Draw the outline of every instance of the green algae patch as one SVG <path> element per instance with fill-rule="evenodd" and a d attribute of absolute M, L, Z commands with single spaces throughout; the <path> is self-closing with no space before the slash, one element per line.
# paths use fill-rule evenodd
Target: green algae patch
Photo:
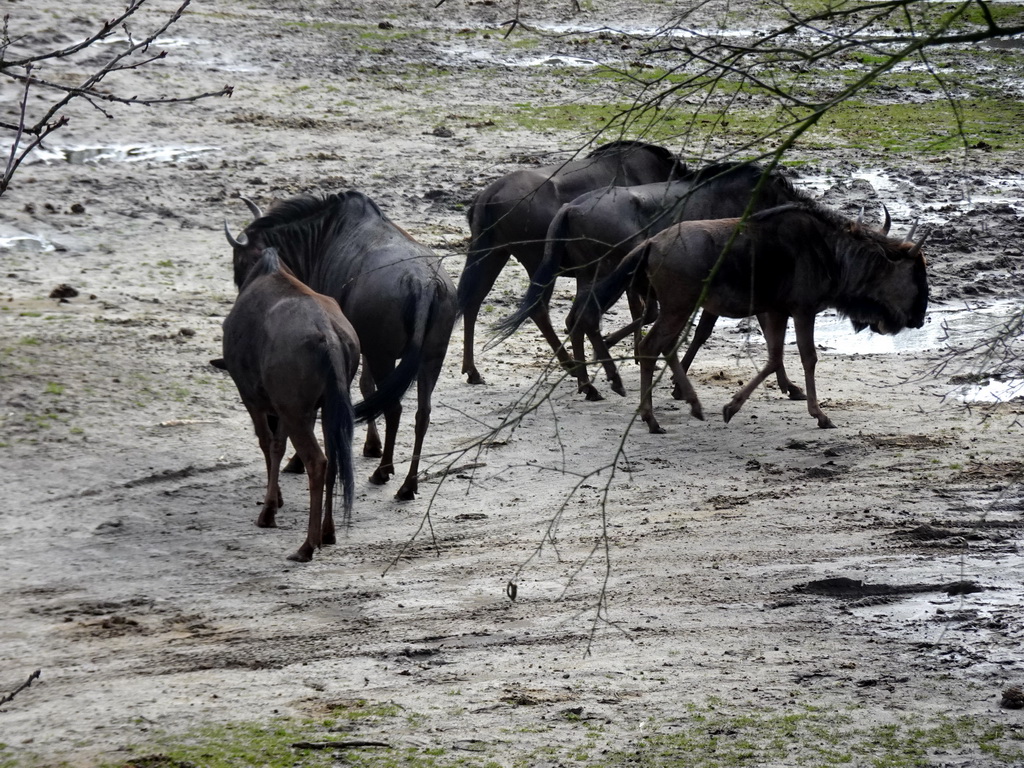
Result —
<path fill-rule="evenodd" d="M 876 768 L 910 768 L 932 765 L 937 754 L 982 760 L 987 765 L 1019 765 L 1024 758 L 1024 729 L 975 717 L 903 716 L 894 723 L 859 725 L 867 717 L 852 710 L 838 712 L 795 705 L 785 712 L 748 707 L 743 709 L 712 703 L 702 707 L 690 706 L 688 716 L 674 722 L 645 728 L 651 735 L 642 738 L 631 750 L 613 753 L 596 764 L 602 768 L 651 768 L 669 766 L 692 768 L 738 768 L 742 766 L 784 765 L 838 768 L 845 766 L 872 766 Z"/>

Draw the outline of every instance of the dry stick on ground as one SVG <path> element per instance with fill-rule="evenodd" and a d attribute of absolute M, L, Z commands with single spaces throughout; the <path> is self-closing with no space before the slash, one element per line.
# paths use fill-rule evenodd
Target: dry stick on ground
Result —
<path fill-rule="evenodd" d="M 294 749 L 322 750 L 327 749 L 354 749 L 372 747 L 392 748 L 390 744 L 385 742 L 358 740 L 351 740 L 349 741 L 302 742 L 294 743 L 290 746 Z"/>
<path fill-rule="evenodd" d="M 1 699 L 0 700 L 0 707 L 10 702 L 22 691 L 30 687 L 33 682 L 41 676 L 41 670 L 35 670 L 24 683 L 11 693 Z"/>

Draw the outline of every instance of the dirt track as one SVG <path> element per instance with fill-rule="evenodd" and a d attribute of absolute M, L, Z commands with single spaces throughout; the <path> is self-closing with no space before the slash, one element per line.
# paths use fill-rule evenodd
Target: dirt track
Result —
<path fill-rule="evenodd" d="M 730 718 L 747 715 L 763 728 L 778 714 L 802 718 L 788 748 L 757 752 L 761 764 L 829 764 L 818 725 L 864 765 L 885 752 L 878 730 L 888 725 L 905 746 L 924 730 L 922 765 L 1003 765 L 1021 761 L 1021 712 L 999 706 L 1004 689 L 1024 684 L 1021 535 L 1021 401 L 966 408 L 955 393 L 967 369 L 936 371 L 951 345 L 968 345 L 982 313 L 957 313 L 966 300 L 1004 315 L 1022 296 L 1020 156 L 973 152 L 968 165 L 855 155 L 807 156 L 794 180 L 850 215 L 885 200 L 903 228 L 917 211 L 934 228 L 928 246 L 934 302 L 928 325 L 894 352 L 884 342 L 820 333 L 819 391 L 838 430 L 817 430 L 803 407 L 764 387 L 731 424 L 694 421 L 663 392 L 655 401 L 666 436 L 631 428 L 639 380 L 636 365 L 622 365 L 629 397 L 582 403 L 569 383 L 552 384 L 552 399 L 521 424 L 459 454 L 523 403 L 547 365 L 544 343 L 530 327 L 478 359 L 488 385 L 470 388 L 459 374 L 460 327 L 437 391 L 421 498 L 403 505 L 365 480 L 374 463 L 359 458 L 358 506 L 344 538 L 303 567 L 285 561 L 304 533 L 305 481 L 289 475 L 278 531 L 253 527 L 264 482 L 258 448 L 231 382 L 206 363 L 220 351 L 220 325 L 235 295 L 221 220 L 238 229 L 248 221 L 238 193 L 262 202 L 301 191 L 355 187 L 367 192 L 400 224 L 437 251 L 457 280 L 468 235 L 462 207 L 486 181 L 536 158 L 572 148 L 580 137 L 486 126 L 486 110 L 533 99 L 571 99 L 571 78 L 542 68 L 509 65 L 539 54 L 502 45 L 498 29 L 453 40 L 454 31 L 505 21 L 501 5 L 383 6 L 343 13 L 327 3 L 253 4 L 216 0 L 186 15 L 153 82 L 160 88 L 210 90 L 232 82 L 235 96 L 167 110 L 117 110 L 115 121 L 84 108 L 51 148 L 133 149 L 136 154 L 99 162 L 26 165 L 0 207 L 3 244 L 0 392 L 5 504 L 0 514 L 0 694 L 14 690 L 37 668 L 42 678 L 0 710 L 0 765 L 125 764 L 130 744 L 149 755 L 202 725 L 371 712 L 351 719 L 347 738 L 375 739 L 451 762 L 553 765 L 636 752 L 656 763 L 660 737 L 720 728 L 720 754 L 759 739 Z M 735 324 L 721 328 L 694 364 L 694 382 L 708 412 L 715 415 L 763 356 L 761 341 Z M 46 44 L 84 33 L 92 2 L 16 4 L 10 13 Z M 525 288 L 524 272 L 510 268 L 488 301 L 500 318 Z M 619 4 L 572 19 L 581 26 L 613 23 L 631 8 Z M 361 43 L 381 20 L 418 35 Z M 837 178 L 886 162 L 885 184 Z M 595 36 L 571 52 L 597 56 L 605 45 Z M 47 297 L 61 283 L 79 291 L 65 303 Z M 556 314 L 565 313 L 571 289 L 556 292 Z M 408 422 L 400 435 L 400 461 L 412 442 Z M 956 738 L 938 738 L 953 720 L 963 725 Z M 140 160 L 139 146 L 167 150 Z M 562 10 L 534 13 L 563 23 Z"/>

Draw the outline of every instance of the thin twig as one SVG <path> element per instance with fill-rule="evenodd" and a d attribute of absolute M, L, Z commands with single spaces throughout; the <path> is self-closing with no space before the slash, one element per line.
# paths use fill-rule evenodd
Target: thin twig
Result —
<path fill-rule="evenodd" d="M 10 702 L 22 691 L 30 687 L 35 680 L 41 677 L 41 670 L 35 670 L 24 683 L 11 693 L 1 699 L 0 700 L 0 707 Z"/>

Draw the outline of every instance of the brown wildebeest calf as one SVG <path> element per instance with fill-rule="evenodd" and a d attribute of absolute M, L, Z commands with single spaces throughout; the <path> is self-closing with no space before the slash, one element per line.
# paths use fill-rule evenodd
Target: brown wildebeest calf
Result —
<path fill-rule="evenodd" d="M 359 345 L 355 332 L 334 299 L 312 291 L 282 266 L 276 251 L 268 247 L 249 271 L 232 310 L 224 321 L 223 365 L 229 372 L 250 415 L 265 458 L 268 479 L 265 499 L 256 523 L 259 527 L 276 527 L 276 513 L 283 502 L 277 477 L 289 437 L 309 474 L 310 507 L 306 541 L 288 559 L 308 563 L 317 547 L 336 542 L 333 518 L 333 489 L 336 476 L 342 483 L 345 516 L 351 511 L 354 489 L 351 449 L 354 421 L 349 391 L 359 360 Z M 326 457 L 321 450 L 314 431 L 317 411 L 321 409 Z"/>
<path fill-rule="evenodd" d="M 678 338 L 699 306 L 714 315 L 740 318 L 762 313 L 769 358 L 765 367 L 722 409 L 726 423 L 734 416 L 757 386 L 781 365 L 787 316 L 793 316 L 799 352 L 804 369 L 808 411 L 823 429 L 834 426 L 817 402 L 814 374 L 817 357 L 813 336 L 815 314 L 830 306 L 849 317 L 857 331 L 869 326 L 875 332 L 889 334 L 922 326 L 929 298 L 922 243 L 889 237 L 815 204 L 788 204 L 751 215 L 745 222 L 738 218 L 683 222 L 666 229 L 634 249 L 613 273 L 596 288 L 594 298 L 584 310 L 591 323 L 620 296 L 633 277 L 646 281 L 660 306 L 660 315 L 636 350 L 641 368 L 640 414 L 652 433 L 664 432 L 654 416 L 651 391 L 657 356 L 664 355 L 695 417 L 703 419 L 702 407 L 677 357 Z"/>
<path fill-rule="evenodd" d="M 418 489 L 418 469 L 431 412 L 431 397 L 441 370 L 457 313 L 455 287 L 438 257 L 391 221 L 370 198 L 356 190 L 322 196 L 301 195 L 275 203 L 265 216 L 254 203 L 246 201 L 256 219 L 236 239 L 225 226 L 226 236 L 233 249 L 235 283 L 240 284 L 265 247 L 274 247 L 287 267 L 314 290 L 334 298 L 355 329 L 362 349 L 364 368 L 359 381 L 365 402 L 356 406 L 357 417 L 369 419 L 363 455 L 382 458 L 369 480 L 382 485 L 394 474 L 394 450 L 402 410 L 401 397 L 415 380 L 417 396 L 413 453 L 406 477 L 395 496 L 401 500 L 413 500 Z M 372 418 L 381 413 L 386 417 L 383 447 Z"/>

